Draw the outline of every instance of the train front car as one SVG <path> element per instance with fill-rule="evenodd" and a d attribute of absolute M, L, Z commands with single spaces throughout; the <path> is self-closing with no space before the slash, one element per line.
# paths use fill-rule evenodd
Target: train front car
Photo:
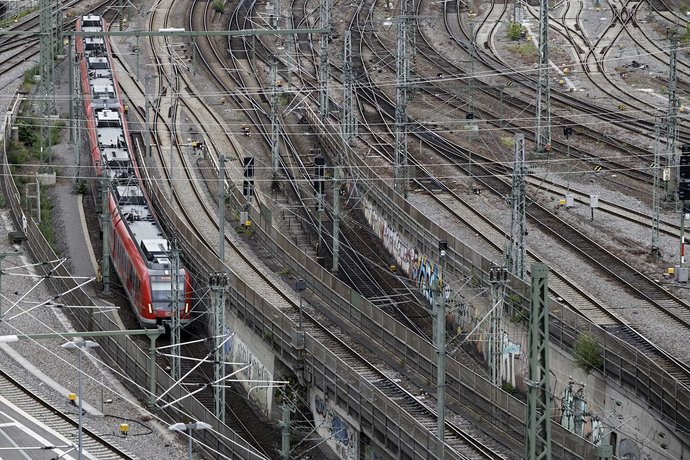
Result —
<path fill-rule="evenodd" d="M 117 82 L 105 37 L 87 37 L 77 43 L 77 52 L 82 53 L 82 81 L 94 176 L 92 184 L 94 190 L 99 187 L 98 178 L 105 178 L 109 186 L 100 185 L 101 193 L 107 193 L 110 231 L 110 257 L 139 322 L 144 327 L 154 327 L 168 323 L 178 311 L 182 326 L 190 321 L 191 291 L 190 276 L 184 268 L 175 263 L 170 245 L 154 215 L 136 173 L 136 162 L 132 152 L 121 100 L 117 88 Z M 88 31 L 104 31 L 102 19 L 97 16 L 83 16 L 77 28 Z"/>
<path fill-rule="evenodd" d="M 162 232 L 150 211 L 145 197 L 140 188 L 130 185 L 118 185 L 113 192 L 116 202 L 111 214 L 116 234 L 113 243 L 113 262 L 123 282 L 137 313 L 139 322 L 145 327 L 153 327 L 167 324 L 179 310 L 181 324 L 186 324 L 191 318 L 190 312 L 191 300 L 191 284 L 189 275 L 185 269 L 181 267 L 174 271 L 174 255 L 168 240 L 162 237 Z"/>

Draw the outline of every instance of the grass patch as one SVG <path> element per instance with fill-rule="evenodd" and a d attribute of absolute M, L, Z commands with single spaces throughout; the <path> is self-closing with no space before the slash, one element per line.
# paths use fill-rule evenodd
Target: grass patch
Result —
<path fill-rule="evenodd" d="M 499 143 L 500 141 L 501 146 L 505 147 L 512 148 L 514 147 L 515 143 L 514 137 L 501 137 Z"/>
<path fill-rule="evenodd" d="M 30 14 L 38 9 L 38 6 L 28 8 L 24 9 L 17 14 L 9 18 L 0 21 L 0 28 L 6 28 L 17 22 L 22 18 Z"/>
<path fill-rule="evenodd" d="M 224 0 L 213 0 L 212 5 L 212 7 L 215 12 L 223 14 L 225 11 L 225 4 Z"/>
<path fill-rule="evenodd" d="M 53 224 L 51 219 L 54 205 L 46 192 L 48 187 L 42 186 L 40 202 L 41 200 L 41 209 L 40 213 L 41 217 L 39 227 L 46 240 L 53 249 L 57 255 L 60 253 L 57 246 Z"/>
<path fill-rule="evenodd" d="M 28 69 L 24 74 L 22 84 L 22 89 L 28 92 L 35 83 L 35 77 L 40 74 L 40 65 L 36 65 Z"/>
<path fill-rule="evenodd" d="M 524 58 L 532 57 L 536 57 L 537 53 L 537 48 L 532 41 L 526 41 L 528 42 L 517 44 L 507 46 L 508 51 L 519 55 Z"/>

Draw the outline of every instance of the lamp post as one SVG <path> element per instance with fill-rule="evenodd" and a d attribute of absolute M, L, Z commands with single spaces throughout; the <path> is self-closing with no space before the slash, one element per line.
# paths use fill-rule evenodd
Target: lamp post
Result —
<path fill-rule="evenodd" d="M 300 333 L 303 333 L 303 308 L 302 304 L 303 298 L 303 293 L 306 288 L 306 283 L 304 279 L 299 279 L 296 281 L 295 288 L 299 294 L 299 323 L 298 325 Z"/>
<path fill-rule="evenodd" d="M 75 339 L 74 341 L 67 342 L 62 345 L 62 348 L 69 349 L 78 349 L 78 412 L 79 410 L 78 419 L 78 459 L 82 460 L 82 436 L 83 432 L 82 417 L 82 354 L 84 348 L 94 348 L 100 346 L 96 342 L 89 340 L 79 340 Z"/>
<path fill-rule="evenodd" d="M 197 421 L 198 422 L 187 423 L 189 424 L 180 423 L 176 423 L 167 427 L 172 431 L 177 431 L 182 432 L 187 431 L 189 439 L 188 448 L 188 459 L 192 460 L 192 430 L 194 429 L 199 430 L 212 429 L 212 426 L 206 423 Z"/>

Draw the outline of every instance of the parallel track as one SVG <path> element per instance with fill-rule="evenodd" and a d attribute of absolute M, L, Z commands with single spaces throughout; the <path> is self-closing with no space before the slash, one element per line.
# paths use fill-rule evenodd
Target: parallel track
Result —
<path fill-rule="evenodd" d="M 73 439 L 76 450 L 77 440 L 76 434 L 78 430 L 77 414 L 68 415 L 35 395 L 5 372 L 0 369 L 0 394 L 26 413 L 35 419 L 69 439 Z M 136 460 L 136 457 L 123 451 L 90 429 L 82 427 L 83 436 L 82 443 L 84 450 L 100 460 L 114 460 L 119 459 Z M 75 457 L 75 450 L 69 453 Z"/>

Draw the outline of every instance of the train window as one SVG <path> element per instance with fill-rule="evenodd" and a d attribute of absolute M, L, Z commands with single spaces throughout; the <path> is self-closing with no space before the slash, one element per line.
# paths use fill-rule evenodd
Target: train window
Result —
<path fill-rule="evenodd" d="M 158 282 L 152 281 L 151 285 L 152 293 L 152 302 L 161 301 L 171 301 L 171 284 L 166 282 Z"/>

